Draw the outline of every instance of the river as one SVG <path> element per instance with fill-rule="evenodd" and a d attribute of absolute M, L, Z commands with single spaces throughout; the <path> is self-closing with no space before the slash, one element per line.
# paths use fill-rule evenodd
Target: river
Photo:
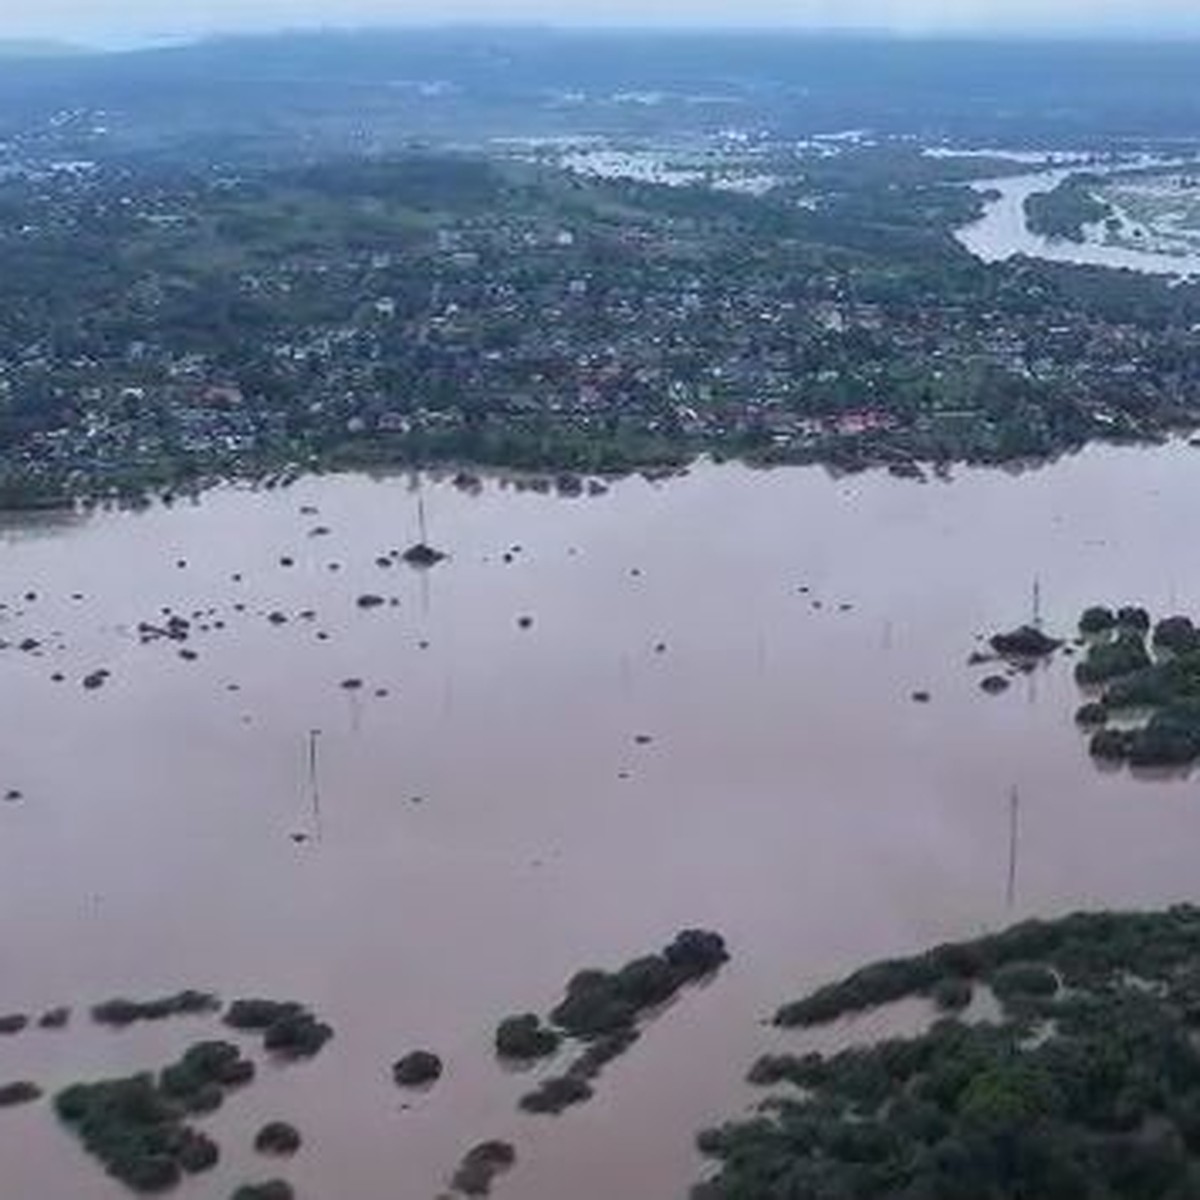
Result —
<path fill-rule="evenodd" d="M 1191 278 L 1200 275 L 1200 254 L 1180 255 L 1106 244 L 1099 241 L 1078 242 L 1047 238 L 1031 231 L 1027 225 L 1024 206 L 1029 196 L 1051 191 L 1069 175 L 1078 172 L 1078 167 L 1039 171 L 1035 173 L 979 182 L 973 185 L 978 192 L 992 195 L 986 200 L 984 215 L 956 232 L 957 240 L 976 257 L 986 262 L 1004 261 L 1019 255 L 1051 261 L 1132 270 L 1150 274 Z M 1127 165 L 1113 168 L 1088 166 L 1089 173 L 1103 174 L 1128 169 Z"/>
<path fill-rule="evenodd" d="M 171 508 L 12 524 L 4 535 L 0 788 L 22 796 L 0 806 L 0 1012 L 194 988 L 305 1000 L 338 1032 L 315 1062 L 266 1072 L 208 1123 L 225 1149 L 218 1173 L 181 1188 L 180 1197 L 224 1197 L 241 1181 L 285 1173 L 303 1197 L 432 1200 L 464 1149 L 481 1138 L 511 1138 L 520 1161 L 495 1194 L 529 1200 L 681 1197 L 702 1168 L 691 1146 L 697 1128 L 741 1110 L 745 1068 L 775 1037 L 760 1022 L 778 1003 L 866 960 L 997 927 L 1022 914 L 1196 900 L 1200 810 L 1195 781 L 1151 783 L 1095 769 L 1071 720 L 1078 697 L 1064 660 L 989 698 L 967 660 L 980 635 L 1027 618 L 1036 576 L 1048 625 L 1064 629 L 1095 600 L 1200 611 L 1200 559 L 1186 552 L 1195 524 L 1198 452 L 1180 444 L 1153 450 L 1097 447 L 1031 474 L 966 469 L 950 484 L 705 465 L 667 483 L 628 479 L 600 497 L 568 499 L 489 484 L 476 496 L 431 479 L 421 486 L 433 540 L 451 556 L 426 575 L 375 561 L 417 536 L 415 481 L 337 475 L 258 494 L 228 487 Z M 579 967 L 619 965 L 694 924 L 721 930 L 734 958 L 712 985 L 685 993 L 600 1080 L 595 1101 L 558 1119 L 519 1116 L 514 1103 L 529 1082 L 498 1067 L 489 1047 L 496 1020 L 513 1011 L 549 1009 Z M 68 1030 L 0 1038 L 0 1081 L 30 1077 L 47 1087 L 158 1064 L 220 1027 L 190 1018 L 116 1034 L 77 1016 Z M 116 1200 L 120 1195 L 41 1104 L 0 1112 L 5 1196 Z M 391 1061 L 418 1045 L 443 1054 L 448 1073 L 430 1093 L 407 1097 L 390 1082 Z M 294 1120 L 307 1142 L 291 1165 L 255 1164 L 249 1141 L 262 1120 Z M 203 616 L 187 662 L 173 642 L 140 643 L 133 629 L 166 607 Z M 1014 785 L 1023 798 L 1017 905 L 1005 909 L 1008 803 Z M 320 728 L 321 837 L 310 806 L 305 745 Z M 363 592 L 398 598 L 399 605 L 360 610 Z M 79 680 L 100 667 L 113 674 L 91 692 Z M 41 657 L 12 646 L 29 635 L 42 641 Z"/>

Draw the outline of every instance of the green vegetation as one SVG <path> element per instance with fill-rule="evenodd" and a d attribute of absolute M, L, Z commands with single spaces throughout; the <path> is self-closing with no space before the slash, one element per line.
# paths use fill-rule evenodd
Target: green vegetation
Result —
<path fill-rule="evenodd" d="M 443 1074 L 443 1064 L 438 1055 L 426 1050 L 417 1050 L 405 1055 L 393 1065 L 393 1077 L 396 1084 L 403 1087 L 419 1087 L 435 1083 Z"/>
<path fill-rule="evenodd" d="M 223 1019 L 231 1028 L 262 1033 L 264 1048 L 284 1058 L 313 1058 L 333 1036 L 333 1028 L 319 1020 L 298 1003 L 258 999 L 242 999 L 232 1002 Z"/>
<path fill-rule="evenodd" d="M 607 1033 L 591 1040 L 568 1066 L 567 1075 L 572 1079 L 592 1081 L 598 1078 L 605 1066 L 626 1052 L 641 1036 L 640 1029 L 630 1026 Z"/>
<path fill-rule="evenodd" d="M 495 1178 L 510 1169 L 516 1162 L 516 1151 L 510 1143 L 492 1140 L 478 1144 L 467 1152 L 453 1175 L 451 1183 L 453 1190 L 468 1196 L 485 1196 L 489 1194 Z"/>
<path fill-rule="evenodd" d="M 0 1085 L 0 1108 L 12 1107 L 31 1103 L 40 1099 L 43 1093 L 41 1088 L 36 1084 L 29 1081 L 19 1081 L 4 1085 Z"/>
<path fill-rule="evenodd" d="M 936 1019 L 924 1034 L 847 1049 L 834 1055 L 770 1056 L 754 1064 L 752 1083 L 786 1089 L 764 1101 L 755 1116 L 701 1134 L 700 1147 L 718 1163 L 715 1175 L 694 1190 L 699 1200 L 1006 1200 L 1183 1200 L 1200 1190 L 1200 1055 L 1194 1037 L 1200 1018 L 1200 909 L 1186 905 L 1161 914 L 1082 914 L 1051 922 L 1031 921 L 1000 934 L 869 967 L 780 1011 L 783 1025 L 815 1024 L 908 996 L 934 995 L 945 980 L 964 980 L 993 989 L 1002 1009 L 997 1023 Z"/>
<path fill-rule="evenodd" d="M 267 1050 L 286 1058 L 310 1058 L 316 1056 L 333 1034 L 331 1027 L 305 1012 L 278 1020 L 265 1030 L 263 1044 Z"/>
<path fill-rule="evenodd" d="M 1190 617 L 1177 615 L 1165 618 L 1154 626 L 1153 641 L 1156 646 L 1172 651 L 1177 654 L 1184 654 L 1200 648 L 1200 635 Z"/>
<path fill-rule="evenodd" d="M 990 640 L 990 644 L 995 653 L 1005 658 L 1022 659 L 1038 659 L 1048 657 L 1061 647 L 1062 642 L 1050 637 L 1038 628 L 1031 626 L 1023 626 L 1010 632 L 996 634 Z"/>
<path fill-rule="evenodd" d="M 938 1009 L 948 1012 L 962 1010 L 969 1007 L 973 999 L 974 991 L 971 980 L 956 976 L 949 976 L 939 980 L 931 990 L 931 996 Z"/>
<path fill-rule="evenodd" d="M 424 543 L 416 543 L 403 552 L 402 558 L 408 565 L 418 568 L 432 568 L 447 557 L 444 553 Z"/>
<path fill-rule="evenodd" d="M 1079 621 L 1079 631 L 1085 635 L 1094 635 L 1108 632 L 1116 625 L 1117 619 L 1111 609 L 1101 606 L 1094 606 L 1084 611 Z"/>
<path fill-rule="evenodd" d="M 239 999 L 231 1003 L 223 1019 L 225 1024 L 235 1029 L 253 1031 L 264 1031 L 281 1020 L 299 1015 L 303 1012 L 303 1006 L 295 1002 L 284 1002 L 262 999 Z"/>
<path fill-rule="evenodd" d="M 1094 194 L 1101 181 L 1097 176 L 1086 174 L 1071 174 L 1052 191 L 1030 195 L 1025 202 L 1025 211 L 1029 228 L 1034 232 L 1052 239 L 1080 242 L 1084 240 L 1085 226 L 1104 221 L 1112 215 L 1112 207 Z"/>
<path fill-rule="evenodd" d="M 220 1105 L 225 1090 L 248 1081 L 253 1075 L 253 1064 L 241 1058 L 237 1047 L 227 1043 L 203 1042 L 188 1049 L 179 1061 L 164 1069 L 157 1078 L 149 1073 L 92 1083 L 77 1083 L 58 1093 L 54 1102 L 59 1118 L 78 1135 L 88 1152 L 101 1161 L 107 1173 L 137 1192 L 159 1192 L 174 1186 L 184 1175 L 204 1172 L 216 1165 L 220 1154 L 216 1143 L 187 1123 L 189 1115 L 207 1112 Z"/>
<path fill-rule="evenodd" d="M 299 1150 L 302 1144 L 301 1134 L 295 1127 L 285 1122 L 276 1122 L 265 1124 L 256 1135 L 254 1145 L 256 1150 L 263 1154 L 286 1157 L 293 1155 Z"/>
<path fill-rule="evenodd" d="M 212 1090 L 214 1086 L 227 1089 L 244 1085 L 253 1079 L 255 1072 L 254 1063 L 241 1057 L 240 1049 L 232 1043 L 221 1041 L 205 1041 L 190 1047 L 178 1062 L 162 1071 L 159 1078 L 159 1087 L 166 1094 L 179 1100 L 192 1110 L 207 1109 L 209 1098 L 216 1094 L 218 1105 L 220 1093 Z"/>
<path fill-rule="evenodd" d="M 571 1036 L 586 1040 L 628 1029 L 640 1014 L 669 1000 L 683 987 L 718 970 L 729 959 L 720 935 L 703 931 L 687 931 L 680 934 L 662 953 L 634 960 L 612 973 L 594 969 L 580 972 L 568 984 L 565 999 L 550 1013 L 551 1021 Z"/>
<path fill-rule="evenodd" d="M 1151 625 L 1151 618 L 1149 612 L 1144 607 L 1136 606 L 1124 606 L 1118 610 L 1116 620 L 1118 625 L 1125 628 L 1149 632 Z"/>
<path fill-rule="evenodd" d="M 1158 918 L 1100 916 L 1076 916 L 1060 922 L 1031 921 L 971 942 L 943 945 L 914 956 L 875 963 L 778 1010 L 774 1023 L 785 1028 L 816 1026 L 910 997 L 931 997 L 941 984 L 965 981 L 986 984 L 1002 996 L 1050 990 L 1043 971 L 1030 972 L 1030 965 L 1050 961 L 1066 963 L 1063 970 L 1072 986 L 1090 981 L 1092 971 L 1111 969 L 1112 957 L 1130 950 L 1137 930 L 1160 927 Z M 1178 922 L 1188 937 L 1200 938 L 1200 928 L 1182 920 L 1191 910 L 1179 910 Z M 1106 939 L 1111 939 L 1112 947 L 1105 948 Z"/>
<path fill-rule="evenodd" d="M 1089 647 L 1085 658 L 1075 666 L 1075 676 L 1078 683 L 1084 686 L 1100 684 L 1122 676 L 1126 676 L 1150 666 L 1152 661 L 1146 647 L 1144 634 L 1132 629 L 1119 631 L 1112 640 L 1094 641 Z"/>
<path fill-rule="evenodd" d="M 529 1061 L 553 1055 L 558 1049 L 561 1042 L 561 1035 L 551 1027 L 543 1026 L 537 1014 L 529 1013 L 509 1017 L 502 1021 L 498 1027 L 495 1036 L 496 1053 L 502 1058 Z"/>
<path fill-rule="evenodd" d="M 293 1200 L 295 1193 L 293 1187 L 284 1180 L 275 1179 L 263 1183 L 242 1185 L 232 1194 L 231 1200 Z"/>
<path fill-rule="evenodd" d="M 117 1027 L 124 1027 L 139 1021 L 156 1021 L 175 1016 L 190 1015 L 206 1015 L 219 1011 L 221 1006 L 219 998 L 210 993 L 188 990 L 173 995 L 147 1001 L 135 1001 L 122 998 L 113 999 L 96 1005 L 90 1010 L 93 1020 L 100 1024 Z"/>
<path fill-rule="evenodd" d="M 1200 633 L 1190 616 L 1174 615 L 1152 623 L 1150 614 L 1143 608 L 1124 607 L 1108 622 L 1098 618 L 1106 609 L 1089 609 L 1079 623 L 1090 634 L 1087 655 L 1075 668 L 1076 681 L 1083 687 L 1101 687 L 1100 694 L 1077 710 L 1076 721 L 1083 729 L 1091 731 L 1090 752 L 1098 760 L 1114 763 L 1127 762 L 1136 767 L 1189 767 L 1200 759 Z M 1122 718 L 1121 728 L 1109 724 L 1114 717 Z"/>
<path fill-rule="evenodd" d="M 551 1077 L 541 1081 L 535 1090 L 521 1097 L 519 1107 L 528 1113 L 558 1115 L 570 1107 L 585 1103 L 593 1097 L 593 1088 L 584 1080 L 572 1075 Z"/>
<path fill-rule="evenodd" d="M 640 1037 L 638 1024 L 648 1013 L 672 999 L 681 989 L 716 973 L 729 958 L 722 936 L 707 930 L 686 930 L 677 935 L 662 952 L 633 960 L 613 973 L 593 968 L 579 972 L 568 983 L 564 999 L 550 1012 L 551 1027 L 542 1027 L 535 1015 L 528 1014 L 507 1019 L 497 1030 L 497 1050 L 503 1054 L 502 1045 L 518 1052 L 510 1057 L 533 1059 L 553 1053 L 565 1036 L 586 1043 L 562 1075 L 545 1079 L 518 1103 L 527 1112 L 556 1114 L 592 1098 L 592 1085 L 606 1065 L 629 1049 Z"/>
<path fill-rule="evenodd" d="M 1085 728 L 1103 727 L 1108 721 L 1108 711 L 1102 703 L 1088 702 L 1083 705 L 1077 710 L 1075 718 L 1077 724 Z"/>

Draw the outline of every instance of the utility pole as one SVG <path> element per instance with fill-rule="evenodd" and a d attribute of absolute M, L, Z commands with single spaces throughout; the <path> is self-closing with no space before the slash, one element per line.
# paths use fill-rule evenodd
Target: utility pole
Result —
<path fill-rule="evenodd" d="M 308 740 L 308 761 L 311 802 L 316 840 L 320 842 L 323 838 L 323 826 L 320 795 L 318 769 L 318 742 L 321 731 L 317 729 L 310 729 Z"/>
<path fill-rule="evenodd" d="M 1019 844 L 1020 793 L 1014 784 L 1010 794 L 1009 815 L 1009 853 L 1006 898 L 1007 907 L 1010 911 L 1015 905 Z"/>

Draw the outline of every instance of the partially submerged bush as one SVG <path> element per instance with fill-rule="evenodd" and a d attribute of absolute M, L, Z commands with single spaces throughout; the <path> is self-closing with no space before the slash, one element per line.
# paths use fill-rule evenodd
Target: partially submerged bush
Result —
<path fill-rule="evenodd" d="M 405 1087 L 417 1087 L 433 1083 L 439 1079 L 443 1072 L 443 1064 L 438 1055 L 426 1050 L 417 1050 L 405 1055 L 393 1065 L 393 1078 L 397 1085 Z"/>
<path fill-rule="evenodd" d="M 1190 617 L 1179 615 L 1162 619 L 1154 628 L 1153 641 L 1156 646 L 1181 654 L 1200 649 L 1200 635 Z"/>
<path fill-rule="evenodd" d="M 468 1196 L 485 1196 L 489 1194 L 496 1176 L 510 1169 L 516 1162 L 516 1151 L 510 1143 L 499 1141 L 488 1141 L 476 1145 L 466 1154 L 453 1175 L 451 1185 L 454 1190 Z"/>
<path fill-rule="evenodd" d="M 1089 745 L 1089 751 L 1092 756 L 1102 761 L 1113 762 L 1121 762 L 1128 759 L 1131 747 L 1133 736 L 1130 732 L 1117 729 L 1101 729 L 1093 735 Z"/>
<path fill-rule="evenodd" d="M 1138 606 L 1126 606 L 1119 609 L 1117 616 L 1117 624 L 1123 627 L 1140 631 L 1144 633 L 1149 632 L 1151 625 L 1151 618 L 1149 613 L 1145 608 Z"/>
<path fill-rule="evenodd" d="M 232 1195 L 231 1200 L 294 1200 L 294 1188 L 284 1180 L 274 1179 L 263 1183 L 242 1185 Z"/>
<path fill-rule="evenodd" d="M 627 1051 L 641 1037 L 637 1028 L 629 1027 L 602 1036 L 589 1042 L 583 1050 L 567 1068 L 566 1075 L 585 1080 L 595 1080 L 600 1074 L 604 1067 Z"/>
<path fill-rule="evenodd" d="M 577 1076 L 561 1076 L 546 1079 L 532 1092 L 520 1098 L 519 1107 L 526 1112 L 537 1114 L 559 1114 L 568 1108 L 587 1102 L 593 1096 L 593 1089 L 587 1081 Z"/>
<path fill-rule="evenodd" d="M 283 1057 L 300 1058 L 314 1057 L 333 1036 L 332 1027 L 318 1020 L 299 1003 L 254 998 L 236 1000 L 229 1007 L 223 1020 L 232 1028 L 263 1033 L 264 1048 Z"/>
<path fill-rule="evenodd" d="M 496 1053 L 503 1058 L 529 1061 L 553 1055 L 559 1047 L 561 1040 L 560 1034 L 552 1028 L 543 1025 L 536 1014 L 528 1013 L 508 1017 L 499 1024 L 495 1036 Z"/>
<path fill-rule="evenodd" d="M 253 1078 L 255 1069 L 253 1062 L 242 1058 L 240 1049 L 232 1043 L 214 1040 L 197 1043 L 188 1049 L 179 1061 L 161 1072 L 159 1079 L 160 1089 L 166 1094 L 185 1099 L 212 1095 L 212 1087 L 219 1089 L 241 1086 Z M 207 1107 L 205 1100 L 200 1099 L 201 1106 Z"/>
<path fill-rule="evenodd" d="M 281 1121 L 267 1123 L 259 1131 L 254 1141 L 255 1148 L 259 1153 L 277 1156 L 292 1156 L 300 1149 L 302 1142 L 301 1134 L 294 1126 Z"/>
<path fill-rule="evenodd" d="M 714 973 L 729 961 L 729 954 L 723 938 L 713 931 L 692 929 L 682 931 L 664 951 L 664 956 L 669 964 L 687 980 L 697 980 Z"/>
<path fill-rule="evenodd" d="M 214 1168 L 221 1158 L 218 1144 L 205 1134 L 190 1129 L 184 1136 L 177 1154 L 177 1159 L 182 1170 L 191 1175 L 203 1173 Z"/>
<path fill-rule="evenodd" d="M 1178 767 L 1190 765 L 1200 757 L 1200 724 L 1174 716 L 1168 711 L 1154 714 L 1143 728 L 1134 732 L 1129 742 L 1128 759 L 1134 767 Z"/>
<path fill-rule="evenodd" d="M 29 1081 L 18 1081 L 9 1084 L 0 1086 L 0 1108 L 16 1106 L 34 1102 L 40 1099 L 43 1093 L 38 1085 Z"/>
<path fill-rule="evenodd" d="M 76 1130 L 88 1151 L 102 1162 L 107 1173 L 138 1193 L 163 1191 L 178 1183 L 184 1172 L 184 1161 L 193 1162 L 189 1148 L 200 1135 L 183 1124 L 183 1108 L 173 1103 L 156 1088 L 152 1075 L 146 1074 L 69 1088 L 57 1095 L 56 1108 L 61 1119 Z"/>
<path fill-rule="evenodd" d="M 1075 676 L 1078 683 L 1084 686 L 1103 683 L 1124 676 L 1131 675 L 1153 665 L 1146 647 L 1143 634 L 1132 630 L 1122 630 L 1113 641 L 1095 643 L 1089 647 L 1086 658 L 1075 666 Z"/>
<path fill-rule="evenodd" d="M 1009 632 L 994 635 L 989 641 L 994 652 L 1006 658 L 1015 658 L 1036 659 L 1048 657 L 1062 645 L 1061 641 L 1052 638 L 1034 626 L 1026 625 Z"/>
<path fill-rule="evenodd" d="M 953 976 L 939 980 L 932 990 L 931 995 L 936 1007 L 944 1011 L 957 1011 L 969 1007 L 973 997 L 973 988 L 970 980 Z"/>
<path fill-rule="evenodd" d="M 264 999 L 239 999 L 231 1003 L 224 1017 L 224 1023 L 233 1028 L 244 1030 L 265 1031 L 268 1027 L 285 1018 L 301 1014 L 304 1010 L 300 1004 L 293 1002 L 282 1002 Z"/>
<path fill-rule="evenodd" d="M 417 543 L 407 549 L 402 556 L 404 562 L 411 566 L 418 568 L 429 568 L 436 565 L 447 557 L 444 553 L 424 543 Z"/>
<path fill-rule="evenodd" d="M 1093 606 L 1084 611 L 1079 621 L 1079 631 L 1086 635 L 1095 635 L 1107 632 L 1114 628 L 1118 620 L 1110 608 L 1102 606 Z"/>
<path fill-rule="evenodd" d="M 241 1058 L 239 1048 L 227 1042 L 209 1041 L 194 1044 L 178 1060 L 157 1074 L 144 1073 L 124 1078 L 72 1085 L 57 1094 L 54 1104 L 59 1118 L 77 1133 L 88 1152 L 101 1161 L 107 1173 L 137 1192 L 154 1192 L 173 1187 L 184 1174 L 196 1174 L 213 1168 L 220 1157 L 216 1143 L 185 1122 L 190 1114 L 211 1111 L 222 1103 L 223 1090 L 245 1080 L 253 1073 L 253 1064 Z"/>
<path fill-rule="evenodd" d="M 640 1013 L 668 1001 L 685 985 L 699 980 L 719 969 L 729 958 L 723 939 L 717 933 L 701 930 L 688 930 L 680 933 L 661 953 L 633 960 L 615 973 L 593 970 L 581 971 L 568 983 L 566 998 L 551 1012 L 551 1020 L 574 1037 L 592 1038 L 619 1031 L 631 1025 Z"/>
<path fill-rule="evenodd" d="M 281 1018 L 267 1028 L 264 1035 L 264 1048 L 282 1057 L 295 1058 L 313 1058 L 333 1036 L 333 1029 L 306 1012 L 297 1015 Z"/>
<path fill-rule="evenodd" d="M 658 954 L 633 959 L 615 972 L 596 969 L 580 970 L 567 984 L 565 996 L 549 1014 L 553 1028 L 543 1026 L 535 1014 L 521 1014 L 502 1021 L 496 1032 L 496 1051 L 504 1058 L 531 1060 L 548 1056 L 557 1050 L 564 1035 L 588 1043 L 562 1075 L 546 1080 L 518 1102 L 525 1111 L 554 1114 L 592 1097 L 591 1084 L 607 1064 L 627 1050 L 639 1037 L 637 1022 L 649 1011 L 671 1000 L 682 988 L 712 975 L 730 958 L 722 936 L 706 929 L 683 930 Z"/>

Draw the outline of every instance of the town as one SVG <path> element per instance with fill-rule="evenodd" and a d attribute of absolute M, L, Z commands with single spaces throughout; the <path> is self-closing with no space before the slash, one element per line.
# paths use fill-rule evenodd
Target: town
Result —
<path fill-rule="evenodd" d="M 203 481 L 345 466 L 451 463 L 576 476 L 682 466 L 701 452 L 759 463 L 823 462 L 846 469 L 878 464 L 912 476 L 949 463 L 1041 460 L 1098 438 L 1149 439 L 1196 423 L 1198 366 L 1188 347 L 1200 325 L 1200 288 L 1135 275 L 1024 260 L 979 264 L 951 236 L 982 202 L 966 184 L 998 164 L 927 156 L 908 143 L 874 141 L 803 159 L 764 194 L 589 176 L 543 158 L 427 152 L 268 169 L 169 167 L 132 162 L 11 162 L 0 185 L 0 497 L 14 507 L 143 495 Z"/>

